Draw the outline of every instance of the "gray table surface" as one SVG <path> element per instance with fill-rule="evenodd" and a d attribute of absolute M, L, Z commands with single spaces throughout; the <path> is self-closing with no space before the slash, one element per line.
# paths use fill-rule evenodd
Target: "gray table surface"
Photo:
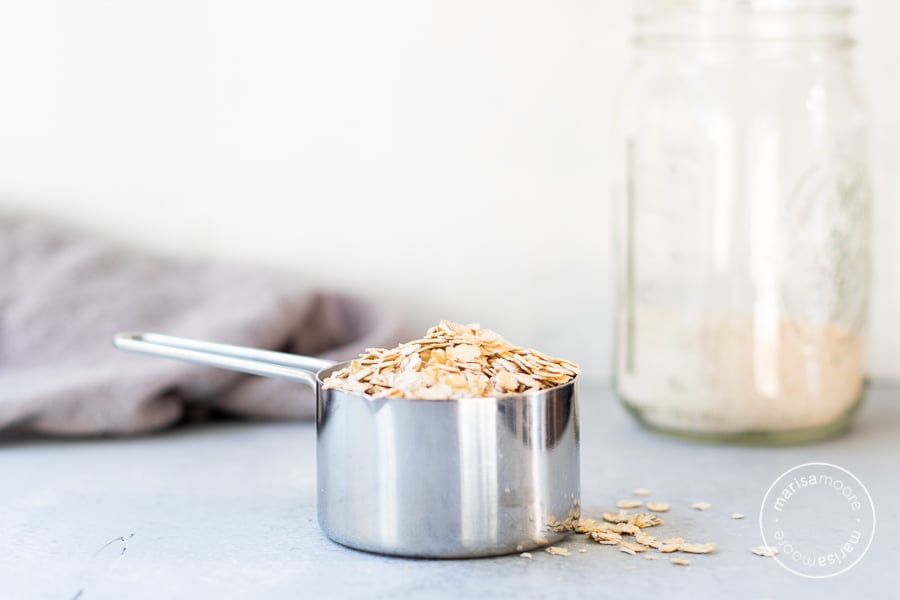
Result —
<path fill-rule="evenodd" d="M 705 445 L 661 437 L 637 427 L 602 386 L 581 387 L 583 504 L 585 516 L 598 515 L 637 487 L 652 488 L 655 497 L 673 506 L 659 532 L 720 544 L 716 554 L 694 557 L 691 567 L 679 567 L 666 560 L 648 561 L 572 536 L 566 543 L 573 555 L 563 558 L 535 550 L 533 560 L 517 557 L 445 561 L 398 559 L 353 551 L 330 542 L 319 532 L 315 517 L 314 425 L 310 423 L 223 423 L 192 427 L 140 438 L 75 441 L 20 440 L 0 442 L 0 598 L 50 598 L 55 599 L 215 597 L 230 598 L 490 597 L 555 598 L 766 598 L 900 598 L 900 485 L 897 480 L 900 441 L 900 390 L 874 387 L 850 432 L 832 441 L 796 447 L 762 448 Z M 790 467 L 813 461 L 833 462 L 850 470 L 868 487 L 877 509 L 878 523 L 874 541 L 865 558 L 849 572 L 826 580 L 810 580 L 788 573 L 773 560 L 752 555 L 748 550 L 761 543 L 757 520 L 761 499 L 775 478 Z M 700 499 L 713 505 L 703 513 L 688 508 Z M 745 513 L 745 520 L 730 520 L 731 512 Z"/>

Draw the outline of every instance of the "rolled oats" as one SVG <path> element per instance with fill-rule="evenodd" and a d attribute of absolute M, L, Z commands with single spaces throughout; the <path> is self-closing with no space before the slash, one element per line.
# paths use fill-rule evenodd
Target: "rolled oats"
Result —
<path fill-rule="evenodd" d="M 608 531 L 610 527 L 608 523 L 603 522 L 599 522 L 593 519 L 585 518 L 581 518 L 578 522 L 575 528 L 575 532 L 580 533 L 588 533 L 595 530 L 599 530 Z"/>
<path fill-rule="evenodd" d="M 621 523 L 615 524 L 610 527 L 610 530 L 616 533 L 628 535 L 636 535 L 641 529 L 632 523 L 628 522 L 629 523 Z"/>
<path fill-rule="evenodd" d="M 595 530 L 588 533 L 588 536 L 594 541 L 601 544 L 612 545 L 617 545 L 622 540 L 622 536 L 620 534 L 610 531 Z"/>
<path fill-rule="evenodd" d="M 667 538 L 662 540 L 663 545 L 664 544 L 669 544 L 680 545 L 685 543 L 685 542 L 684 538 L 678 537 L 674 537 L 676 538 Z"/>
<path fill-rule="evenodd" d="M 645 513 L 636 514 L 630 523 L 635 525 L 641 529 L 658 525 L 663 523 L 662 519 L 656 515 Z"/>
<path fill-rule="evenodd" d="M 764 557 L 773 557 L 777 555 L 779 551 L 776 547 L 770 546 L 759 546 L 761 547 L 752 548 L 751 551 L 754 554 Z"/>
<path fill-rule="evenodd" d="M 658 560 L 658 555 L 647 551 L 653 549 L 662 554 L 679 553 L 694 554 L 708 554 L 714 552 L 718 546 L 714 543 L 687 543 L 683 537 L 669 537 L 658 540 L 655 536 L 645 533 L 642 529 L 663 524 L 663 520 L 658 515 L 649 513 L 632 513 L 622 510 L 617 513 L 613 512 L 602 513 L 603 522 L 588 518 L 580 519 L 575 525 L 574 531 L 585 535 L 598 544 L 617 546 L 621 552 L 631 555 L 646 553 L 647 560 Z M 690 560 L 682 556 L 677 556 L 673 561 L 675 565 L 690 566 Z M 648 502 L 648 508 L 654 508 L 650 505 L 658 503 Z M 632 541 L 625 536 L 634 536 Z"/>
<path fill-rule="evenodd" d="M 427 332 L 424 338 L 406 343 L 392 349 L 370 348 L 344 368 L 334 373 L 324 381 L 324 389 L 332 388 L 379 397 L 399 397 L 432 400 L 484 397 L 544 390 L 568 383 L 579 374 L 577 365 L 563 359 L 553 358 L 535 350 L 514 346 L 492 331 L 475 324 L 464 325 L 444 320 Z"/>
<path fill-rule="evenodd" d="M 628 521 L 633 515 L 626 512 L 622 511 L 618 513 L 606 512 L 602 513 L 602 518 L 606 521 L 612 523 L 623 523 Z"/>

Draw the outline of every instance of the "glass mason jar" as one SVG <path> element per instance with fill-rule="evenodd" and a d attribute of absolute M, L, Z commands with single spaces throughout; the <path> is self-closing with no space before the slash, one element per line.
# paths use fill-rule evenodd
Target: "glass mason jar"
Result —
<path fill-rule="evenodd" d="M 848 423 L 864 391 L 863 339 L 869 274 L 869 192 L 865 160 L 864 117 L 851 63 L 852 41 L 848 34 L 849 6 L 838 0 L 648 0 L 639 5 L 635 43 L 636 59 L 621 98 L 617 124 L 617 274 L 615 388 L 627 408 L 648 427 L 698 438 L 765 443 L 786 443 L 810 440 L 836 433 Z"/>

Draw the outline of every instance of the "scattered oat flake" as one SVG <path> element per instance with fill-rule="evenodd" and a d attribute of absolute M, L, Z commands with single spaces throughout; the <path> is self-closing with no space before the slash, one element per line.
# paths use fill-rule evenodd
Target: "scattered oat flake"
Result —
<path fill-rule="evenodd" d="M 635 565 L 627 565 L 623 568 L 626 570 L 633 570 L 637 568 Z"/>
<path fill-rule="evenodd" d="M 694 503 L 691 507 L 692 509 L 700 511 L 704 511 L 708 509 L 712 506 L 710 503 L 706 502 L 696 502 L 698 503 Z"/>
<path fill-rule="evenodd" d="M 617 502 L 616 507 L 620 509 L 626 509 L 635 508 L 640 506 L 644 503 L 640 500 L 630 499 L 624 499 Z"/>
<path fill-rule="evenodd" d="M 546 552 L 553 555 L 566 556 L 570 556 L 570 552 L 568 548 L 561 547 L 555 546 L 551 546 L 546 548 Z"/>
<path fill-rule="evenodd" d="M 622 523 L 627 522 L 633 515 L 629 513 L 625 512 L 614 513 L 610 512 L 604 512 L 601 517 L 606 521 L 612 523 Z"/>
<path fill-rule="evenodd" d="M 752 549 L 751 548 L 751 552 L 756 555 L 764 557 L 773 557 L 779 553 L 778 548 L 771 546 L 760 546 Z"/>
<path fill-rule="evenodd" d="M 684 543 L 685 542 L 684 538 L 678 537 L 674 538 L 666 538 L 662 540 L 662 543 L 668 545 L 672 544 L 679 545 Z"/>
<path fill-rule="evenodd" d="M 632 491 L 632 493 L 637 496 L 649 496 L 652 494 L 651 490 L 644 488 L 638 488 Z"/>
<path fill-rule="evenodd" d="M 662 502 L 651 502 L 653 501 L 647 503 L 647 507 L 650 511 L 657 512 L 666 512 L 670 509 L 669 504 Z"/>
<path fill-rule="evenodd" d="M 592 540 L 600 544 L 611 545 L 617 545 L 622 539 L 621 535 L 617 533 L 609 531 L 598 531 L 590 531 L 588 535 Z"/>
<path fill-rule="evenodd" d="M 528 552 L 522 552 L 519 556 L 522 558 L 530 559 L 534 558 L 533 557 L 532 553 Z"/>
<path fill-rule="evenodd" d="M 680 544 L 679 551 L 695 554 L 707 554 L 713 552 L 716 547 L 716 543 L 708 543 L 704 544 Z"/>
<path fill-rule="evenodd" d="M 745 515 L 744 514 L 735 512 L 730 515 L 730 518 L 735 520 L 744 519 Z"/>
<path fill-rule="evenodd" d="M 662 519 L 656 515 L 647 513 L 639 513 L 628 521 L 639 528 L 645 528 L 655 526 L 663 523 Z"/>
<path fill-rule="evenodd" d="M 691 554 L 709 554 L 717 549 L 717 543 L 687 543 L 683 537 L 670 537 L 659 540 L 655 537 L 644 532 L 641 528 L 661 524 L 662 520 L 658 515 L 647 513 L 630 513 L 622 511 L 618 513 L 603 513 L 604 522 L 586 518 L 577 522 L 576 531 L 583 533 L 592 540 L 600 544 L 617 546 L 621 552 L 634 556 L 653 548 L 664 554 L 680 552 Z M 690 560 L 682 556 L 677 556 L 671 560 L 675 564 L 686 566 L 691 564 Z M 659 560 L 659 555 L 649 553 L 644 555 L 647 560 Z M 633 536 L 633 541 L 623 536 Z M 582 549 L 578 552 L 586 552 Z"/>
<path fill-rule="evenodd" d="M 580 553 L 587 553 L 587 550 L 582 548 L 577 551 Z"/>
<path fill-rule="evenodd" d="M 615 524 L 610 526 L 609 530 L 619 534 L 631 535 L 635 535 L 640 532 L 640 528 L 637 526 L 629 522 L 630 523 L 623 523 Z"/>
<path fill-rule="evenodd" d="M 597 522 L 596 520 L 587 518 L 580 518 L 575 527 L 575 531 L 578 533 L 588 533 L 594 530 L 608 530 L 610 524 L 603 522 Z"/>

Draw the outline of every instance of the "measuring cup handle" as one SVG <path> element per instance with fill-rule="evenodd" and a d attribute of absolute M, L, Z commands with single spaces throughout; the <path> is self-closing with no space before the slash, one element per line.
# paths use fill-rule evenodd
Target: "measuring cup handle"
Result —
<path fill-rule="evenodd" d="M 113 342 L 117 348 L 128 351 L 173 359 L 245 373 L 302 382 L 316 388 L 316 372 L 334 364 L 330 360 L 265 350 L 189 339 L 153 333 L 128 332 L 115 334 Z"/>

